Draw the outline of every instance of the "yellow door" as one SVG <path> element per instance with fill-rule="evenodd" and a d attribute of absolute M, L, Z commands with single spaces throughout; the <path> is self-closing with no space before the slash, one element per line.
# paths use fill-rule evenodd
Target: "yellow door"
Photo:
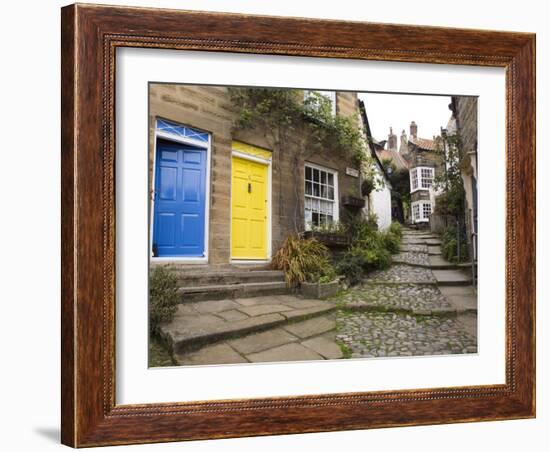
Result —
<path fill-rule="evenodd" d="M 237 157 L 232 157 L 232 209 L 231 254 L 233 259 L 267 259 L 267 197 L 268 169 L 267 165 Z"/>

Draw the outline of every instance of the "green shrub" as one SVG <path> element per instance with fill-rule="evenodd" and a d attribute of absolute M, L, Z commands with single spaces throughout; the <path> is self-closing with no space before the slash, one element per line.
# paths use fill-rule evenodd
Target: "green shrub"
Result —
<path fill-rule="evenodd" d="M 449 262 L 455 263 L 464 262 L 468 260 L 468 249 L 467 244 L 465 238 L 461 239 L 460 252 L 460 259 L 457 251 L 458 246 L 456 228 L 455 226 L 448 226 L 442 235 L 441 240 L 441 250 L 443 258 Z"/>
<path fill-rule="evenodd" d="M 339 262 L 336 268 L 337 273 L 345 276 L 346 280 L 352 285 L 359 283 L 365 274 L 364 265 L 365 264 L 363 254 L 354 252 L 350 249 L 343 257 Z"/>
<path fill-rule="evenodd" d="M 337 265 L 337 272 L 345 276 L 349 283 L 353 285 L 361 281 L 364 275 L 370 271 L 380 269 L 388 268 L 391 264 L 391 254 L 379 241 L 377 245 L 368 248 L 357 246 L 353 246 L 343 257 Z"/>
<path fill-rule="evenodd" d="M 351 240 L 355 241 L 361 238 L 361 237 L 375 233 L 378 229 L 377 218 L 376 214 L 370 214 L 366 219 L 358 215 L 352 216 L 348 216 L 346 220 L 346 226 L 347 232 Z"/>
<path fill-rule="evenodd" d="M 339 262 L 336 269 L 339 274 L 344 275 L 350 284 L 355 284 L 359 282 L 367 272 L 374 270 L 388 268 L 391 264 L 391 254 L 399 252 L 399 246 L 401 238 L 401 226 L 397 223 L 392 225 L 388 231 L 382 232 L 378 231 L 377 223 L 377 219 L 375 215 L 371 215 L 366 219 L 355 219 L 348 226 L 351 235 L 352 245 L 350 248 Z"/>
<path fill-rule="evenodd" d="M 334 270 L 330 262 L 328 248 L 314 238 L 306 239 L 300 238 L 296 236 L 289 236 L 284 242 L 273 258 L 272 263 L 272 268 L 284 271 L 285 275 L 285 279 L 289 287 L 295 287 L 300 283 L 305 281 L 316 282 L 323 277 L 330 277 L 334 274 Z"/>
<path fill-rule="evenodd" d="M 380 234 L 384 247 L 392 254 L 396 254 L 399 252 L 400 238 L 399 236 L 389 230 L 381 233 Z"/>
<path fill-rule="evenodd" d="M 150 274 L 149 285 L 149 327 L 151 333 L 158 333 L 158 329 L 161 323 L 167 322 L 171 321 L 177 309 L 177 306 L 180 300 L 180 296 L 178 293 L 178 284 L 177 277 L 171 272 L 165 268 L 157 266 L 153 268 Z"/>
<path fill-rule="evenodd" d="M 400 239 L 402 238 L 402 225 L 398 222 L 394 222 L 393 221 L 388 229 L 390 232 L 394 234 Z"/>

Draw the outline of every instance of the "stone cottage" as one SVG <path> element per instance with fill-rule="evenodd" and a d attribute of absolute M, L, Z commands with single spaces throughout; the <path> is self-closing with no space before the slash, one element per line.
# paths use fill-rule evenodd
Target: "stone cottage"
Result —
<path fill-rule="evenodd" d="M 411 221 L 415 224 L 428 226 L 430 218 L 435 206 L 435 198 L 436 194 L 433 188 L 434 179 L 442 174 L 445 169 L 443 155 L 441 151 L 443 145 L 440 137 L 434 137 L 431 139 L 422 138 L 418 137 L 418 127 L 414 120 L 410 125 L 410 132 L 408 139 L 404 131 L 401 136 L 400 153 L 406 161 L 409 169 L 410 179 L 411 207 Z"/>
<path fill-rule="evenodd" d="M 448 125 L 449 133 L 459 132 L 461 139 L 461 147 L 459 148 L 460 158 L 460 165 L 461 175 L 465 192 L 465 218 L 466 232 L 469 248 L 472 252 L 473 259 L 477 261 L 477 236 L 478 230 L 477 226 L 478 216 L 477 182 L 478 178 L 477 169 L 478 145 L 477 114 L 477 97 L 457 96 L 453 96 L 449 107 L 452 111 L 452 115 Z"/>
<path fill-rule="evenodd" d="M 365 202 L 361 194 L 362 173 L 357 163 L 334 153 L 331 149 L 313 150 L 304 157 L 295 150 L 300 137 L 293 137 L 277 150 L 265 131 L 234 128 L 238 113 L 226 87 L 171 84 L 149 84 L 150 206 L 150 254 L 153 261 L 175 261 L 183 263 L 206 263 L 217 265 L 236 263 L 267 263 L 287 236 L 313 228 L 329 227 L 347 215 L 360 215 Z M 359 116 L 357 94 L 353 92 L 316 92 L 330 100 L 333 115 Z M 303 99 L 307 98 L 309 92 L 303 91 Z"/>

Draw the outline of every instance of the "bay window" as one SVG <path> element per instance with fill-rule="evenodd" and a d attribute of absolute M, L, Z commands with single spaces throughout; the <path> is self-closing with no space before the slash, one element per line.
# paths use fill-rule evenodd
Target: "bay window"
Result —
<path fill-rule="evenodd" d="M 418 222 L 428 222 L 432 213 L 432 203 L 429 201 L 416 201 L 411 203 L 412 215 L 413 222 L 417 223 Z"/>
<path fill-rule="evenodd" d="M 434 167 L 416 167 L 411 169 L 410 170 L 410 183 L 411 193 L 417 190 L 427 190 L 433 185 L 434 177 Z"/>

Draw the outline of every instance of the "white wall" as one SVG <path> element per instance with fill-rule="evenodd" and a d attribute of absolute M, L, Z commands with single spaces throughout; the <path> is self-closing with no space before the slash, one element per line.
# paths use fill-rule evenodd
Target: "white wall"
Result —
<path fill-rule="evenodd" d="M 3 129 L 1 177 L 4 219 L 1 224 L 3 265 L 2 272 L 2 381 L 0 399 L 2 403 L 2 449 L 12 451 L 36 451 L 65 450 L 59 443 L 59 316 L 60 278 L 59 255 L 60 244 L 59 121 L 59 7 L 69 2 L 29 0 L 25 2 L 5 2 L 2 12 L 3 22 L 0 28 L 3 60 L 7 62 L 1 72 L 3 91 L 0 119 Z M 550 292 L 550 278 L 539 278 L 538 291 L 538 416 L 536 420 L 526 420 L 329 433 L 124 447 L 117 447 L 115 451 L 250 451 L 313 450 L 318 451 L 389 450 L 461 452 L 484 449 L 506 452 L 519 450 L 544 451 L 548 449 L 548 431 L 550 427 L 548 365 L 550 361 L 548 328 L 541 327 L 549 320 L 550 308 L 543 300 Z M 543 131 L 550 122 L 550 31 L 547 26 L 548 13 L 545 3 L 535 0 L 524 0 L 519 9 L 517 1 L 484 2 L 464 0 L 446 9 L 438 0 L 430 0 L 412 3 L 408 0 L 389 0 L 385 2 L 359 2 L 352 0 L 304 2 L 285 0 L 266 2 L 250 0 L 111 0 L 119 4 L 356 20 L 525 31 L 537 32 L 538 130 Z M 539 234 L 538 273 L 544 275 L 550 272 L 543 250 L 549 251 L 550 234 Z M 538 133 L 538 167 L 550 168 L 550 156 L 542 150 L 550 148 L 549 136 Z M 539 177 L 538 197 L 540 207 L 546 207 L 550 192 L 550 178 Z M 550 208 L 538 208 L 538 231 L 550 231 Z"/>
<path fill-rule="evenodd" d="M 376 189 L 372 191 L 369 197 L 369 206 L 372 212 L 376 214 L 378 218 L 378 226 L 380 230 L 384 230 L 388 228 L 392 222 L 391 209 L 391 192 L 387 184 L 381 180 L 381 176 L 379 176 L 380 180 Z M 376 170 L 379 174 L 380 170 Z"/>

